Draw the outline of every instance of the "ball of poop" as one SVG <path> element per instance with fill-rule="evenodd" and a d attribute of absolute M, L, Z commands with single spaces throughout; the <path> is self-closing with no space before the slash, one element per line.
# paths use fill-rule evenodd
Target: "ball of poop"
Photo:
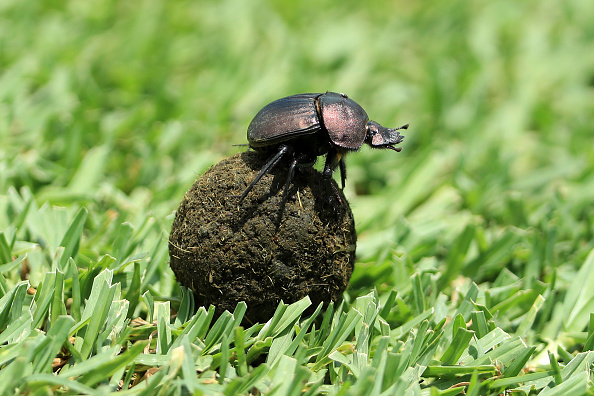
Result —
<path fill-rule="evenodd" d="M 174 221 L 169 239 L 170 263 L 178 282 L 193 291 L 198 306 L 214 305 L 219 314 L 226 310 L 232 312 L 239 301 L 245 301 L 248 307 L 244 319 L 245 323 L 265 322 L 272 317 L 280 301 L 291 303 L 309 295 L 313 307 L 340 299 L 349 282 L 355 259 L 356 234 L 352 212 L 346 199 L 334 180 L 328 179 L 311 167 L 305 167 L 296 172 L 281 219 L 278 224 L 279 210 L 288 170 L 288 163 L 280 163 L 259 181 L 245 199 L 239 204 L 239 197 L 270 158 L 266 155 L 251 151 L 237 154 L 216 164 L 194 183 L 181 202 Z"/>

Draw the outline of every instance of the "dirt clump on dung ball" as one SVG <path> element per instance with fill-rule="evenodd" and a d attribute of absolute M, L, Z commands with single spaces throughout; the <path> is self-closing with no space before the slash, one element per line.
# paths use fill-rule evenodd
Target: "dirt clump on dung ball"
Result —
<path fill-rule="evenodd" d="M 225 310 L 232 312 L 239 301 L 246 301 L 248 308 L 244 319 L 247 323 L 264 322 L 271 318 L 279 302 L 291 303 L 309 295 L 315 308 L 321 302 L 337 301 L 347 287 L 353 270 L 355 256 L 356 234 L 352 212 L 344 196 L 334 181 L 324 178 L 320 172 L 308 167 L 298 169 L 293 180 L 280 225 L 277 230 L 277 220 L 284 186 L 288 172 L 288 164 L 281 162 L 255 186 L 243 202 L 239 203 L 239 197 L 269 159 L 269 155 L 249 151 L 237 154 L 216 164 L 194 183 L 181 202 L 169 238 L 170 264 L 179 282 L 193 291 L 198 305 L 207 306 L 213 303 L 219 313 Z"/>

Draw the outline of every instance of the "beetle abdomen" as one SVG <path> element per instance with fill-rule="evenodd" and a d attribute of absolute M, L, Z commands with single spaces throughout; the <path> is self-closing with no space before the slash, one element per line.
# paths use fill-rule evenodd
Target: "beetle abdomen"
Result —
<path fill-rule="evenodd" d="M 251 122 L 249 126 L 247 135 L 250 146 L 254 148 L 271 145 L 291 139 L 295 137 L 314 133 L 320 130 L 320 122 L 315 103 L 315 98 L 322 94 L 316 93 L 310 93 L 306 94 L 300 94 L 287 97 L 272 102 L 261 109 Z"/>

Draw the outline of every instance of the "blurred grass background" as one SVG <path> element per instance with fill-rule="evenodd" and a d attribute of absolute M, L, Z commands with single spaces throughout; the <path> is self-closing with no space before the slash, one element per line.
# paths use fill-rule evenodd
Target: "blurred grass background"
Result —
<path fill-rule="evenodd" d="M 413 235 L 429 240 L 428 252 L 421 252 L 415 259 L 447 249 L 448 236 L 469 223 L 487 226 L 489 230 L 512 227 L 545 232 L 554 221 L 558 236 L 567 242 L 554 252 L 562 262 L 584 255 L 591 246 L 590 205 L 593 184 L 592 123 L 594 107 L 594 6 L 590 1 L 464 2 L 377 2 L 363 6 L 356 2 L 251 2 L 149 1 L 130 3 L 99 1 L 2 2 L 0 9 L 0 137 L 2 141 L 0 191 L 28 186 L 40 204 L 84 205 L 97 214 L 109 209 L 135 225 L 150 213 L 161 219 L 171 213 L 192 181 L 216 161 L 241 149 L 232 145 L 245 143 L 245 130 L 252 117 L 266 102 L 298 92 L 344 91 L 361 104 L 372 118 L 389 127 L 411 122 L 402 154 L 364 149 L 348 158 L 349 176 L 347 187 L 361 235 L 360 257 L 365 259 L 401 243 L 411 253 L 395 223 L 405 220 Z"/>
<path fill-rule="evenodd" d="M 562 298 L 594 245 L 594 143 L 594 2 L 588 0 L 466 1 L 262 1 L 159 1 L 120 2 L 112 0 L 66 1 L 0 1 L 0 208 L 0 229 L 16 239 L 13 255 L 28 254 L 31 284 L 37 285 L 52 266 L 53 255 L 70 220 L 83 205 L 89 211 L 76 264 L 89 268 L 106 254 L 125 257 L 146 250 L 159 259 L 159 268 L 142 286 L 163 299 L 178 293 L 167 263 L 165 240 L 175 210 L 185 191 L 211 164 L 242 149 L 248 123 L 260 108 L 277 98 L 303 92 L 343 91 L 365 108 L 371 118 L 388 127 L 411 123 L 400 154 L 365 148 L 347 157 L 348 173 L 346 192 L 354 211 L 359 235 L 357 267 L 349 294 L 354 298 L 376 288 L 382 293 L 394 289 L 411 294 L 410 275 L 421 274 L 424 284 L 434 287 L 429 304 L 454 296 L 457 287 L 475 281 L 482 289 L 517 281 L 515 291 L 554 289 L 559 296 L 539 318 L 537 329 L 554 338 L 571 313 L 562 313 Z M 589 319 L 593 285 L 585 283 L 586 307 L 566 330 L 583 331 Z M 534 298 L 519 305 L 498 326 L 511 325 L 530 308 Z M 13 226 L 29 198 L 35 201 L 23 228 Z M 3 274 L 5 291 L 20 280 L 18 268 Z M 482 292 L 480 298 L 496 307 L 498 299 Z M 134 236 L 128 246 L 117 245 L 123 235 Z"/>

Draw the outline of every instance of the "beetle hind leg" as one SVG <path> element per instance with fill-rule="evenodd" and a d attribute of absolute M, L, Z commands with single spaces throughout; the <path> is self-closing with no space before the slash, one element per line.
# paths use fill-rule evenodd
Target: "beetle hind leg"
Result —
<path fill-rule="evenodd" d="M 286 145 L 281 145 L 279 150 L 266 164 L 261 170 L 259 174 L 256 177 L 244 191 L 240 197 L 239 202 L 240 204 L 249 193 L 260 180 L 260 179 L 274 168 L 285 154 L 289 151 L 289 147 Z"/>

